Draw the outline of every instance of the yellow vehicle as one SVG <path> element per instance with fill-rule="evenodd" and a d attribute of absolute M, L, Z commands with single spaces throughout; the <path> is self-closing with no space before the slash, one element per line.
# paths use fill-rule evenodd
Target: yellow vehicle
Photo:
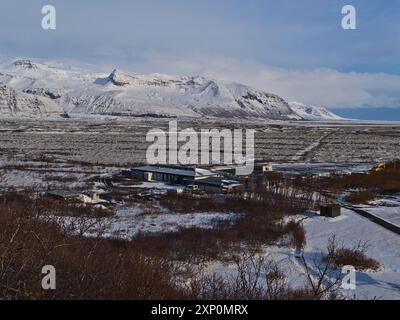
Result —
<path fill-rule="evenodd" d="M 382 162 L 380 163 L 373 168 L 373 169 L 375 172 L 379 172 L 385 170 L 386 164 Z"/>

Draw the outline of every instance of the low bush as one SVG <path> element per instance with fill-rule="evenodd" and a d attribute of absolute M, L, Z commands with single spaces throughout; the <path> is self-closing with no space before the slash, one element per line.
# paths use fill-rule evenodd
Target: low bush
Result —
<path fill-rule="evenodd" d="M 371 191 L 360 191 L 356 192 L 353 192 L 346 196 L 345 200 L 350 203 L 355 204 L 366 204 L 370 201 L 374 200 L 379 197 L 373 192 Z"/>
<path fill-rule="evenodd" d="M 290 221 L 286 226 L 287 231 L 291 238 L 291 243 L 293 247 L 302 247 L 306 245 L 306 233 L 303 226 L 300 222 Z"/>
<path fill-rule="evenodd" d="M 375 260 L 366 256 L 366 255 L 362 250 L 355 248 L 339 248 L 335 253 L 333 259 L 335 266 L 340 267 L 346 266 L 348 265 L 352 266 L 358 270 L 376 270 L 380 267 L 379 263 Z"/>
<path fill-rule="evenodd" d="M 350 248 L 347 248 L 343 246 L 339 246 L 336 240 L 335 235 L 329 239 L 328 250 L 328 254 L 325 258 L 326 262 L 331 265 L 335 268 L 340 268 L 344 266 L 353 266 L 355 269 L 363 271 L 364 270 L 375 270 L 379 269 L 380 265 L 377 261 L 371 258 L 366 255 L 367 243 L 365 242 L 360 242 L 356 245 Z"/>

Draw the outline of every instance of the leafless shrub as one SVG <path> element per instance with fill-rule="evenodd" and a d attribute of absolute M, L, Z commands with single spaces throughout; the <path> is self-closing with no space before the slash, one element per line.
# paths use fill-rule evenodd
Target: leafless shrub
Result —
<path fill-rule="evenodd" d="M 192 276 L 186 289 L 186 293 L 188 297 L 192 299 L 211 300 L 226 300 L 230 299 L 230 295 L 229 288 L 228 284 L 226 280 L 220 276 L 215 274 L 198 274 Z"/>
<path fill-rule="evenodd" d="M 153 257 L 147 257 L 139 253 L 131 243 L 119 241 L 103 239 L 97 234 L 87 238 L 71 232 L 71 224 L 63 224 L 48 215 L 43 217 L 42 212 L 51 213 L 52 207 L 43 206 L 37 207 L 37 203 L 27 195 L 15 193 L 0 196 L 0 298 L 5 299 L 155 299 L 178 299 L 184 297 L 183 292 L 175 283 L 174 266 L 168 261 Z M 44 291 L 41 287 L 41 268 L 45 265 L 54 265 L 57 271 L 57 290 Z M 80 217 L 75 220 L 79 228 L 88 230 L 93 220 L 85 217 Z"/>
<path fill-rule="evenodd" d="M 288 232 L 291 237 L 291 243 L 293 247 L 304 247 L 306 244 L 306 234 L 303 226 L 300 222 L 290 221 L 286 226 L 286 228 Z"/>
<path fill-rule="evenodd" d="M 292 237 L 295 244 L 305 243 L 305 234 L 302 226 L 294 223 L 284 224 L 281 219 L 287 215 L 301 213 L 308 209 L 310 204 L 308 195 L 304 198 L 299 196 L 298 192 L 283 194 L 272 194 L 264 191 L 260 193 L 252 193 L 247 196 L 239 195 L 231 195 L 223 196 L 217 195 L 167 194 L 160 199 L 161 206 L 176 214 L 194 212 L 224 212 L 237 214 L 235 220 L 220 222 L 214 225 L 213 229 L 203 230 L 194 228 L 182 230 L 178 233 L 157 235 L 140 235 L 132 242 L 137 242 L 144 251 L 150 254 L 166 256 L 170 256 L 180 261 L 186 260 L 207 261 L 218 259 L 226 260 L 230 258 L 230 253 L 242 250 L 242 243 L 255 248 L 263 244 L 270 244 L 275 243 L 281 237 L 288 234 Z M 152 204 L 149 202 L 150 214 L 153 213 Z"/>
<path fill-rule="evenodd" d="M 400 161 L 394 161 L 386 164 L 384 171 L 373 171 L 366 173 L 354 173 L 351 175 L 332 175 L 328 177 L 313 177 L 303 178 L 302 184 L 304 189 L 311 190 L 319 190 L 324 194 L 329 194 L 333 197 L 343 194 L 346 190 L 355 189 L 361 189 L 365 191 L 357 196 L 361 196 L 361 199 L 355 199 L 358 201 L 360 200 L 364 201 L 365 199 L 370 200 L 373 195 L 386 194 L 391 194 L 400 192 Z"/>
<path fill-rule="evenodd" d="M 339 247 L 334 237 L 330 239 L 329 246 L 334 249 L 331 249 L 331 256 L 329 258 L 334 267 L 339 268 L 345 266 L 350 265 L 359 270 L 375 270 L 379 269 L 380 265 L 377 261 L 371 258 L 367 257 L 366 253 L 367 246 L 367 242 L 359 242 L 351 248 Z"/>
<path fill-rule="evenodd" d="M 338 291 L 341 284 L 341 272 L 334 267 L 333 259 L 336 248 L 336 241 L 330 239 L 328 245 L 328 253 L 325 257 L 322 253 L 314 257 L 311 266 L 303 254 L 301 259 L 305 268 L 306 277 L 313 299 L 319 300 L 328 298 L 331 299 L 335 299 L 339 297 Z"/>
<path fill-rule="evenodd" d="M 340 295 L 339 291 L 342 279 L 341 271 L 341 267 L 348 265 L 350 265 L 360 270 L 371 269 L 376 269 L 379 267 L 379 263 L 372 259 L 366 257 L 365 254 L 366 243 L 359 243 L 351 249 L 347 249 L 339 246 L 335 235 L 333 235 L 328 239 L 327 254 L 322 253 L 314 257 L 312 265 L 308 263 L 303 253 L 302 262 L 305 267 L 306 275 L 314 299 L 339 299 Z"/>
<path fill-rule="evenodd" d="M 192 299 L 233 300 L 231 299 L 244 300 L 266 300 L 313 299 L 313 293 L 307 288 L 300 288 L 294 289 L 289 286 L 286 276 L 280 269 L 278 265 L 267 257 L 260 255 L 253 251 L 236 254 L 235 266 L 232 270 L 232 275 L 221 276 L 216 274 L 197 275 L 191 279 L 188 290 L 188 294 Z"/>

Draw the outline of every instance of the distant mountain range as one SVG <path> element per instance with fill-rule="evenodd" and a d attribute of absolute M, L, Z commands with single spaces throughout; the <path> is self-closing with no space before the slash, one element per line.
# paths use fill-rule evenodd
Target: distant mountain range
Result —
<path fill-rule="evenodd" d="M 35 63 L 29 60 L 18 60 L 10 64 L 0 66 L 0 116 L 31 117 L 56 116 L 67 113 L 80 114 L 123 116 L 137 117 L 141 116 L 248 119 L 283 120 L 340 120 L 340 117 L 321 107 L 307 106 L 300 103 L 289 103 L 277 95 L 261 91 L 241 84 L 215 80 L 202 77 L 179 77 L 157 74 L 146 75 L 130 74 L 115 70 L 108 74 L 85 71 L 78 69 L 54 67 L 46 64 Z"/>

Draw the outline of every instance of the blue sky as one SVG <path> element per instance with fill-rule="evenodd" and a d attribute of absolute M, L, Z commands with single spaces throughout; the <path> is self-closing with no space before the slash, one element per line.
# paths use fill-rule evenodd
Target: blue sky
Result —
<path fill-rule="evenodd" d="M 342 0 L 281 0 L 277 1 L 261 0 L 201 0 L 158 0 L 136 1 L 118 0 L 112 1 L 2 0 L 0 6 L 0 54 L 9 57 L 29 57 L 54 60 L 74 60 L 101 65 L 110 69 L 116 67 L 137 72 L 157 72 L 175 74 L 197 74 L 245 83 L 267 91 L 282 95 L 286 99 L 326 106 L 342 113 L 351 112 L 356 118 L 369 117 L 379 107 L 389 120 L 400 119 L 400 2 L 395 0 Z M 57 29 L 52 31 L 41 30 L 41 7 L 47 4 L 53 4 L 57 10 Z M 348 3 L 357 8 L 357 30 L 342 30 L 341 25 L 341 8 Z"/>

